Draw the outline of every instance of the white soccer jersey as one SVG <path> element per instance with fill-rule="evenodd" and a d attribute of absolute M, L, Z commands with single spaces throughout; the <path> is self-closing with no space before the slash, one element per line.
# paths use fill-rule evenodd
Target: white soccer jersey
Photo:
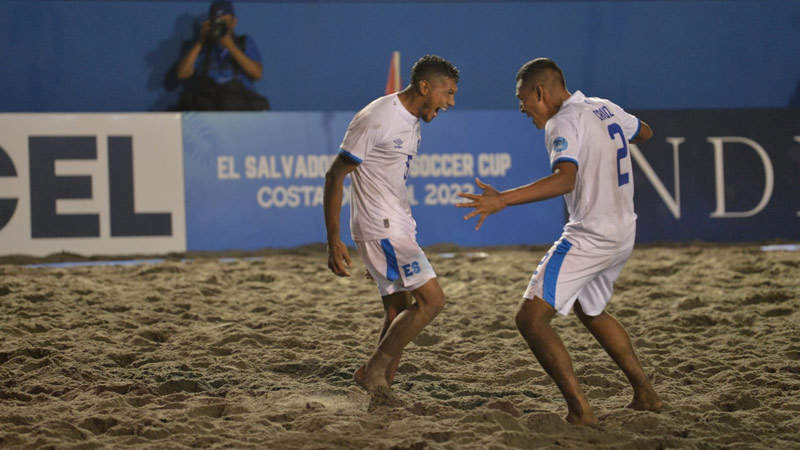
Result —
<path fill-rule="evenodd" d="M 547 122 L 545 128 L 546 147 L 550 155 L 551 167 L 562 161 L 571 161 L 578 166 L 577 178 L 574 191 L 564 196 L 569 214 L 569 220 L 564 229 L 563 235 L 574 245 L 583 250 L 609 254 L 634 245 L 636 216 L 634 212 L 633 197 L 634 190 L 631 158 L 628 145 L 638 134 L 641 123 L 638 119 L 610 101 L 598 98 L 587 98 L 580 91 L 576 91 Z"/>
<path fill-rule="evenodd" d="M 360 165 L 351 174 L 351 233 L 353 240 L 360 241 L 383 239 L 392 236 L 415 235 L 416 223 L 412 217 L 407 195 L 406 181 L 412 160 L 417 153 L 420 139 L 420 121 L 403 106 L 396 93 L 377 99 L 358 112 L 349 125 L 341 146 L 339 154 Z"/>

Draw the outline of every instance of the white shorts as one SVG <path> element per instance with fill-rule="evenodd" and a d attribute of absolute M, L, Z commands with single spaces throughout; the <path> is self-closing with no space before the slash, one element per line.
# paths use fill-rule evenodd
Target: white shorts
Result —
<path fill-rule="evenodd" d="M 600 254 L 585 252 L 575 247 L 563 236 L 545 255 L 533 275 L 529 285 L 523 296 L 526 300 L 539 297 L 555 308 L 558 313 L 566 316 L 572 308 L 577 298 L 582 308 L 583 312 L 590 316 L 596 316 L 603 312 L 613 293 L 613 285 L 632 252 L 633 246 L 613 254 Z"/>
<path fill-rule="evenodd" d="M 368 241 L 355 241 L 362 260 L 370 274 L 375 281 L 382 297 L 400 291 L 412 291 L 420 287 L 436 276 L 430 263 L 414 237 L 402 238 L 392 237 L 387 239 Z"/>

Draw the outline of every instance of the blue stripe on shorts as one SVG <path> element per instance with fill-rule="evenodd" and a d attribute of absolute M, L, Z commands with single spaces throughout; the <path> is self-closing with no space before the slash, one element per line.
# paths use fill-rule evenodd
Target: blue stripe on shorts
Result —
<path fill-rule="evenodd" d="M 386 278 L 391 281 L 396 281 L 399 277 L 399 270 L 396 256 L 395 251 L 388 238 L 381 241 L 381 246 L 384 252 L 386 260 L 387 265 L 386 274 Z"/>
<path fill-rule="evenodd" d="M 567 239 L 562 239 L 562 241 L 556 248 L 545 270 L 543 286 L 543 295 L 546 302 L 555 308 L 556 289 L 559 272 L 564 259 L 568 251 L 571 249 L 572 245 Z"/>

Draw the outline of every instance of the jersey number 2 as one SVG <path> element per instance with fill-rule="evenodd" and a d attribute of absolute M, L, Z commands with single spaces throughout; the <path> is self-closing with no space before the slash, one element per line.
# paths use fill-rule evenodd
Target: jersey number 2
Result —
<path fill-rule="evenodd" d="M 620 126 L 616 123 L 611 123 L 608 127 L 609 134 L 611 139 L 615 141 L 615 135 L 619 135 L 623 146 L 617 149 L 617 164 L 618 186 L 622 186 L 629 183 L 629 173 L 621 173 L 621 161 L 628 156 L 628 150 L 624 134 Z"/>

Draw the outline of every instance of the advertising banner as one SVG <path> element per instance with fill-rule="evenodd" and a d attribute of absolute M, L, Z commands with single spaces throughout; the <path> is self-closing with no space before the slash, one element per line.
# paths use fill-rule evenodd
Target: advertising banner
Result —
<path fill-rule="evenodd" d="M 188 113 L 184 115 L 184 146 L 186 178 L 188 250 L 255 249 L 269 247 L 289 247 L 326 241 L 322 207 L 325 174 L 337 152 L 353 112 L 317 113 Z M 502 190 L 531 182 L 549 173 L 549 163 L 543 144 L 543 135 L 518 111 L 448 111 L 430 123 L 422 123 L 422 138 L 418 154 L 411 163 L 408 182 L 410 201 L 420 244 L 453 243 L 472 246 L 553 242 L 563 226 L 563 207 L 560 199 L 509 209 L 489 218 L 479 232 L 473 229 L 477 220 L 463 221 L 469 210 L 455 207 L 458 192 L 480 192 L 473 182 L 476 177 Z M 346 183 L 341 220 L 342 241 L 352 245 L 349 229 L 349 179 Z"/>
<path fill-rule="evenodd" d="M 286 248 L 326 241 L 322 208 L 325 174 L 336 154 L 353 112 L 270 112 L 262 113 L 114 114 L 0 114 L 0 255 L 21 254 L 40 256 L 63 251 L 86 255 L 123 255 L 173 252 Z M 654 128 L 655 136 L 645 144 L 629 146 L 633 165 L 638 242 L 738 242 L 800 239 L 800 110 L 759 110 L 639 111 L 634 113 Z M 476 177 L 500 190 L 530 183 L 551 173 L 541 132 L 517 111 L 448 111 L 422 127 L 422 141 L 409 169 L 409 197 L 421 245 L 452 243 L 467 246 L 549 244 L 558 238 L 566 216 L 561 198 L 511 208 L 489 217 L 479 231 L 473 230 L 478 219 L 463 220 L 470 209 L 456 208 L 459 192 L 482 192 L 473 181 Z M 350 245 L 348 178 L 341 215 L 341 238 Z"/>
<path fill-rule="evenodd" d="M 186 251 L 180 114 L 0 114 L 0 255 L 21 254 L 41 256 L 59 252 L 68 252 L 86 255 L 118 255 Z"/>
<path fill-rule="evenodd" d="M 772 109 L 744 110 L 643 111 L 634 113 L 654 128 L 654 138 L 638 147 L 630 146 L 634 162 L 635 204 L 638 217 L 637 242 L 684 242 L 698 240 L 713 242 L 734 242 L 800 239 L 800 110 Z"/>

